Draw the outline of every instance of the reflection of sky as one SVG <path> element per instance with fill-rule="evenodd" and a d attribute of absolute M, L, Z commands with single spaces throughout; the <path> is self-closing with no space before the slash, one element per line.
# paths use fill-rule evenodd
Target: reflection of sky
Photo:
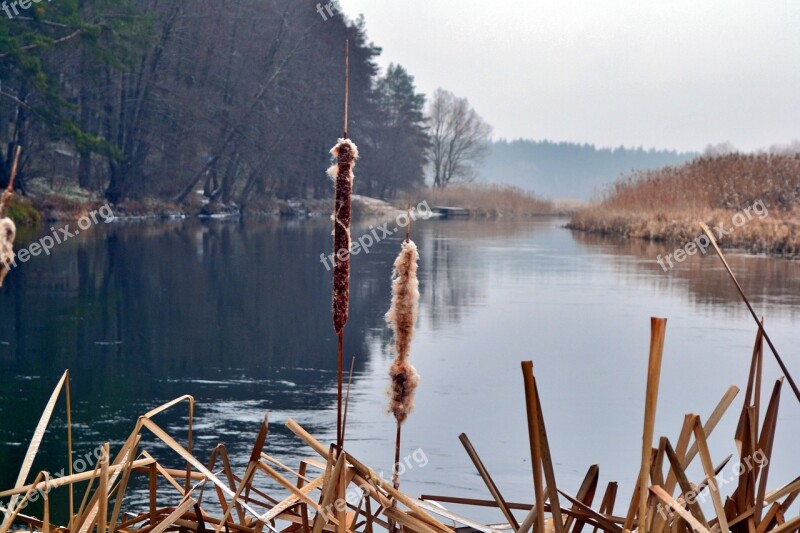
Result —
<path fill-rule="evenodd" d="M 700 276 L 726 275 L 718 270 L 687 269 L 666 274 L 645 262 L 649 258 L 607 245 L 587 244 L 551 221 L 541 221 L 519 230 L 471 238 L 472 221 L 440 227 L 445 236 L 423 235 L 420 248 L 422 266 L 448 264 L 449 272 L 420 268 L 424 304 L 411 358 L 423 378 L 417 396 L 417 408 L 404 427 L 404 446 L 410 450 L 422 445 L 431 459 L 428 468 L 407 474 L 406 488 L 414 492 L 489 498 L 456 436 L 466 431 L 507 499 L 530 502 L 532 486 L 520 360 L 533 359 L 560 486 L 574 494 L 591 463 L 601 465 L 600 498 L 608 480 L 620 481 L 620 503 L 638 473 L 650 316 L 665 316 L 668 322 L 656 433 L 676 440 L 685 413 L 695 412 L 705 419 L 730 385 L 745 386 L 756 326 L 734 292 L 711 297 L 715 291 L 732 289 L 727 278 L 704 285 Z M 360 447 L 374 464 L 389 464 L 392 459 L 381 452 L 392 441 L 393 421 L 378 414 L 386 402 L 382 396 L 389 359 L 377 343 L 366 377 L 361 380 L 352 420 L 367 418 L 371 423 L 351 428 L 351 435 L 370 439 Z M 793 479 L 798 465 L 791 448 L 800 428 L 797 404 L 789 389 L 785 391 L 770 488 Z M 777 347 L 783 346 L 786 359 L 797 339 L 792 320 L 797 310 L 775 285 L 755 295 Z M 742 400 L 738 397 L 710 440 L 713 456 L 718 461 L 734 451 L 733 434 Z M 764 403 L 779 372 L 770 354 L 765 355 Z M 430 296 L 450 291 L 466 296 L 461 311 L 450 311 L 446 298 Z M 760 258 L 758 272 L 781 269 L 789 262 Z M 452 257 L 425 258 L 429 240 L 445 241 L 435 249 Z M 748 279 L 751 262 L 733 261 L 741 279 Z M 501 521 L 499 514 L 472 508 L 471 515 Z M 699 468 L 693 468 L 692 480 L 702 477 Z M 376 433 L 383 445 L 374 447 Z"/>
<path fill-rule="evenodd" d="M 710 257 L 664 274 L 652 261 L 660 249 L 644 243 L 616 244 L 563 230 L 563 221 L 541 219 L 522 222 L 447 221 L 416 224 L 414 238 L 420 249 L 421 311 L 411 359 L 422 376 L 416 409 L 403 428 L 403 456 L 421 447 L 430 462 L 404 472 L 403 488 L 410 493 L 489 497 L 456 436 L 465 431 L 508 500 L 530 502 L 533 496 L 520 360 L 533 359 L 560 488 L 575 493 L 590 464 L 601 464 L 598 500 L 608 480 L 620 481 L 620 508 L 638 472 L 650 315 L 669 318 L 656 431 L 675 440 L 685 413 L 709 414 L 729 385 L 745 386 L 755 327 L 729 282 Z M 48 337 L 32 313 L 13 330 L 0 330 L 0 360 L 11 379 L 0 395 L 0 479 L 8 486 L 47 395 L 65 365 L 73 369 L 73 405 L 79 449 L 89 449 L 108 438 L 118 446 L 140 413 L 187 392 L 197 397 L 195 451 L 204 462 L 217 442 L 224 442 L 239 473 L 244 466 L 265 410 L 269 410 L 270 434 L 265 451 L 296 467 L 299 458 L 312 455 L 282 426 L 291 416 L 323 441 L 334 437 L 335 381 L 329 307 L 329 275 L 317 260 L 331 239 L 326 224 L 178 227 L 167 232 L 131 227 L 115 235 L 111 252 L 101 239 L 62 259 L 77 266 L 75 292 L 43 289 L 40 280 L 75 271 L 58 263 L 40 263 L 24 281 L 40 305 L 77 324 Z M 385 413 L 390 347 L 382 316 L 388 306 L 389 269 L 401 241 L 392 236 L 354 259 L 352 311 L 345 339 L 357 362 L 348 417 L 348 449 L 359 459 L 388 474 L 393 457 L 394 420 Z M 783 260 L 733 258 L 731 262 L 791 370 L 800 366 L 789 348 L 796 345 L 797 277 L 782 277 L 800 266 Z M 797 402 L 785 389 L 769 489 L 792 479 L 799 469 L 791 447 L 800 431 Z M 738 397 L 710 440 L 715 461 L 734 451 L 732 436 L 742 399 Z M 153 273 L 118 266 L 128 246 L 168 252 L 151 256 Z M 203 282 L 210 294 L 170 296 L 154 321 L 135 322 L 136 313 L 155 304 L 165 291 L 185 291 Z M 35 468 L 61 468 L 60 432 L 51 432 Z M 161 417 L 162 426 L 182 436 L 185 426 L 185 407 Z M 148 435 L 143 445 L 171 467 L 181 463 Z M 778 373 L 770 354 L 765 355 L 764 402 Z M 475 518 L 498 522 L 502 516 L 487 509 L 461 509 Z M 96 340 L 122 339 L 122 344 L 96 346 Z M 207 338 L 225 342 L 207 347 Z M 690 478 L 702 477 L 695 467 Z"/>

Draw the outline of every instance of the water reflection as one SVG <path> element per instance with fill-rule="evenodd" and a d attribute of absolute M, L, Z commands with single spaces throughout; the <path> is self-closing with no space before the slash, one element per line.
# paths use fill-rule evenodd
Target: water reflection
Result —
<path fill-rule="evenodd" d="M 620 480 L 621 494 L 637 474 L 649 315 L 669 316 L 665 364 L 656 433 L 675 435 L 686 412 L 709 413 L 729 384 L 744 385 L 755 328 L 715 257 L 691 258 L 666 275 L 653 260 L 668 247 L 642 241 L 619 242 L 564 230 L 564 220 L 541 219 L 526 221 L 430 221 L 413 225 L 414 238 L 420 248 L 421 317 L 411 356 L 422 376 L 416 409 L 404 428 L 405 447 L 423 449 L 430 463 L 407 474 L 403 487 L 411 493 L 443 493 L 486 498 L 485 492 L 455 436 L 465 430 L 509 500 L 531 501 L 531 481 L 519 360 L 534 359 L 560 484 L 574 493 L 590 463 L 602 464 L 601 481 Z M 135 223 L 104 224 L 13 271 L 0 293 L 0 362 L 4 387 L 0 388 L 0 488 L 11 486 L 38 416 L 62 369 L 70 368 L 77 449 L 84 454 L 103 441 L 122 442 L 140 414 L 183 393 L 197 397 L 196 454 L 205 459 L 218 441 L 226 443 L 236 468 L 243 468 L 265 410 L 271 411 L 268 450 L 290 464 L 309 454 L 281 424 L 291 416 L 323 439 L 334 437 L 336 345 L 330 318 L 330 274 L 319 260 L 332 247 L 328 220 Z M 392 459 L 394 420 L 384 412 L 391 340 L 383 318 L 389 303 L 391 267 L 402 237 L 393 235 L 353 257 L 351 311 L 345 337 L 345 352 L 357 357 L 348 422 L 348 447 L 357 457 L 388 472 Z M 797 344 L 795 321 L 800 310 L 799 262 L 732 256 L 730 262 L 759 311 L 766 315 L 769 331 L 779 348 Z M 63 467 L 63 416 L 58 414 L 33 471 Z M 775 452 L 780 460 L 791 456 L 792 438 L 800 434 L 797 405 L 786 402 Z M 731 451 L 732 422 L 723 420 L 713 442 L 715 456 Z M 159 423 L 180 435 L 186 428 L 185 407 L 159 417 Z M 180 463 L 161 446 L 155 456 L 173 466 Z M 353 236 L 368 232 L 373 221 L 357 222 Z M 774 483 L 794 472 L 796 468 L 776 469 Z M 499 521 L 489 510 L 472 516 Z M 776 378 L 775 365 L 766 364 L 767 378 Z"/>
<path fill-rule="evenodd" d="M 673 260 L 675 267 L 666 272 L 655 260 L 673 252 L 679 246 L 675 243 L 655 242 L 639 239 L 627 240 L 616 237 L 601 236 L 580 232 L 571 232 L 573 239 L 585 247 L 591 255 L 602 255 L 613 259 L 616 268 L 626 275 L 634 277 L 648 276 L 660 291 L 667 293 L 678 291 L 684 292 L 698 311 L 710 313 L 738 314 L 742 309 L 743 303 L 717 255 L 710 249 L 706 255 L 696 254 L 679 263 Z M 735 251 L 724 251 L 727 260 L 744 291 L 757 311 L 769 309 L 769 314 L 797 318 L 800 313 L 800 261 L 783 260 L 765 256 L 756 256 Z"/>

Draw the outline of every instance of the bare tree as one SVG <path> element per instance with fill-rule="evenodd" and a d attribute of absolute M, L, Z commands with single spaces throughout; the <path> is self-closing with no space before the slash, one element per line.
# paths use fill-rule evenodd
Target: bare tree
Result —
<path fill-rule="evenodd" d="M 490 152 L 489 137 L 493 128 L 482 119 L 470 105 L 466 98 L 459 98 L 447 91 L 439 88 L 434 94 L 429 107 L 429 115 L 431 142 L 428 158 L 432 168 L 434 187 L 443 188 L 453 181 L 468 181 L 475 178 L 476 168 Z"/>

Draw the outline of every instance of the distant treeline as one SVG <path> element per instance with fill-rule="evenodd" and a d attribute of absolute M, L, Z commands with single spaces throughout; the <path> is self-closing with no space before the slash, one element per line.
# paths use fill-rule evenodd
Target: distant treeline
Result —
<path fill-rule="evenodd" d="M 76 183 L 114 202 L 151 196 L 177 202 L 201 196 L 207 202 L 242 206 L 271 198 L 306 198 L 330 195 L 330 184 L 324 173 L 330 158 L 328 151 L 343 132 L 345 39 L 350 44 L 350 136 L 358 144 L 362 157 L 357 168 L 357 193 L 385 197 L 422 184 L 427 142 L 423 114 L 426 97 L 416 92 L 412 76 L 396 65 L 381 73 L 375 61 L 381 50 L 368 40 L 363 19 L 346 20 L 336 3 L 329 4 L 334 15 L 321 17 L 315 2 L 288 0 L 61 0 L 41 3 L 12 17 L 0 16 L 0 174 L 0 186 L 7 182 L 13 149 L 21 144 L 24 155 L 17 185 L 23 192 L 29 179 L 44 175 L 55 191 Z"/>
<path fill-rule="evenodd" d="M 635 170 L 654 169 L 682 163 L 694 158 L 700 154 L 663 150 L 619 147 L 615 148 L 598 148 L 593 145 L 567 142 L 521 140 L 500 140 L 492 144 L 492 151 L 480 173 L 482 181 L 507 184 L 534 191 L 539 195 L 550 198 L 573 198 L 588 199 L 603 192 L 602 188 L 618 178 Z"/>

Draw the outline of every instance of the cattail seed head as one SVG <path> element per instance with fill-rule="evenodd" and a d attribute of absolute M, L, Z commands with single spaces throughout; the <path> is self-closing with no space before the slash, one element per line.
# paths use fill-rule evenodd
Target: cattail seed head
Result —
<path fill-rule="evenodd" d="M 396 357 L 389 371 L 391 382 L 389 390 L 390 401 L 389 410 L 395 417 L 398 423 L 403 423 L 413 408 L 414 393 L 419 382 L 419 376 L 408 360 L 411 343 L 418 314 L 419 296 L 419 285 L 417 274 L 418 251 L 414 241 L 406 240 L 402 245 L 401 251 L 394 263 L 391 307 L 385 317 L 394 333 Z"/>
<path fill-rule="evenodd" d="M 14 242 L 16 231 L 15 223 L 9 218 L 0 218 L 0 287 L 2 287 L 4 279 L 8 273 L 14 260 L 13 242 Z"/>
<path fill-rule="evenodd" d="M 327 172 L 335 182 L 335 202 L 333 216 L 334 229 L 333 284 L 333 297 L 332 306 L 334 329 L 337 334 L 342 332 L 347 321 L 349 305 L 349 293 L 351 205 L 352 186 L 354 179 L 353 167 L 358 156 L 358 150 L 355 144 L 348 139 L 339 139 L 338 143 L 329 151 L 336 160 L 336 164 L 332 165 Z"/>

